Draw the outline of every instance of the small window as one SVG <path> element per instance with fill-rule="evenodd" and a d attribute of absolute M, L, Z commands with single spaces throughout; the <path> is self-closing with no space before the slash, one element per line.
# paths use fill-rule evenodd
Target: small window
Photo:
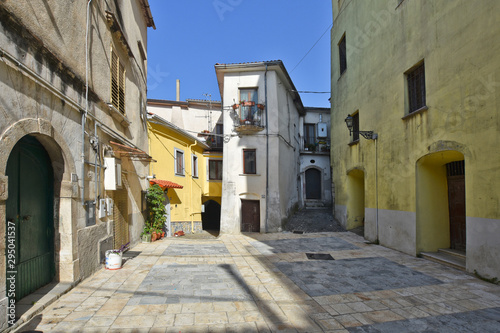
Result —
<path fill-rule="evenodd" d="M 222 180 L 222 160 L 209 160 L 209 180 Z"/>
<path fill-rule="evenodd" d="M 254 149 L 244 149 L 243 152 L 243 160 L 244 168 L 243 173 L 246 174 L 256 174 L 256 150 Z"/>
<path fill-rule="evenodd" d="M 118 56 L 116 52 L 112 51 L 111 62 L 111 104 L 118 110 L 123 114 L 125 114 L 125 69 L 120 61 Z"/>
<path fill-rule="evenodd" d="M 354 142 L 359 141 L 359 112 L 357 113 L 352 115 L 353 119 L 353 126 L 352 141 Z"/>
<path fill-rule="evenodd" d="M 426 100 L 425 77 L 425 72 L 424 63 L 422 62 L 421 64 L 415 67 L 406 73 L 407 80 L 408 98 L 408 113 L 414 112 L 426 106 Z"/>
<path fill-rule="evenodd" d="M 175 152 L 175 174 L 183 176 L 184 174 L 184 152 L 181 150 L 176 149 Z"/>
<path fill-rule="evenodd" d="M 341 75 L 345 72 L 347 68 L 346 49 L 346 40 L 345 33 L 338 45 L 339 50 L 340 68 L 340 75 Z"/>
<path fill-rule="evenodd" d="M 192 155 L 192 177 L 194 178 L 198 178 L 198 157 L 196 155 Z"/>
<path fill-rule="evenodd" d="M 223 147 L 223 124 L 216 124 L 216 132 L 217 136 L 215 138 L 215 146 L 219 148 Z"/>
<path fill-rule="evenodd" d="M 306 148 L 309 145 L 314 145 L 316 142 L 315 128 L 315 124 L 304 124 L 304 143 Z"/>

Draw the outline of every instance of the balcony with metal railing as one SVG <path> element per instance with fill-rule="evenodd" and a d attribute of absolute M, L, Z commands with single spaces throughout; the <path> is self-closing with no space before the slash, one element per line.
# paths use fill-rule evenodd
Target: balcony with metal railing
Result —
<path fill-rule="evenodd" d="M 265 108 L 264 104 L 255 104 L 255 102 L 241 102 L 243 103 L 233 105 L 233 116 L 235 131 L 242 134 L 253 134 L 261 131 L 265 129 L 263 117 Z"/>

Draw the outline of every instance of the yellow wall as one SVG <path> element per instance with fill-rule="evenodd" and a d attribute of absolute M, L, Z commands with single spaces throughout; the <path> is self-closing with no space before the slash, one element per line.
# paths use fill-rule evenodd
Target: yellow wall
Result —
<path fill-rule="evenodd" d="M 150 154 L 157 162 L 152 164 L 151 174 L 156 174 L 156 179 L 171 181 L 183 186 L 183 189 L 169 188 L 167 194 L 170 200 L 171 209 L 170 218 L 172 222 L 201 221 L 201 215 L 202 203 L 208 200 L 206 197 L 220 203 L 221 192 L 221 188 L 218 183 L 209 182 L 207 179 L 207 170 L 208 160 L 204 155 L 204 149 L 191 138 L 180 134 L 164 126 L 152 123 L 148 123 L 150 144 L 149 145 Z M 184 151 L 184 163 L 185 169 L 183 177 L 175 174 L 175 150 L 178 149 Z M 198 163 L 198 177 L 192 177 L 192 157 L 193 153 L 197 157 Z"/>
<path fill-rule="evenodd" d="M 335 193 L 336 217 L 349 227 L 354 225 L 347 220 L 351 197 L 349 169 L 364 169 L 365 209 L 371 214 L 366 214 L 365 223 L 378 224 L 379 233 L 386 235 L 384 245 L 414 254 L 420 251 L 449 246 L 448 216 L 447 205 L 445 163 L 465 159 L 465 175 L 467 230 L 467 269 L 500 273 L 500 260 L 496 263 L 484 261 L 490 252 L 500 254 L 500 245 L 482 245 L 495 244 L 494 235 L 500 240 L 500 189 L 496 184 L 500 178 L 500 151 L 497 146 L 500 140 L 500 52 L 498 14 L 500 10 L 500 1 L 436 0 L 404 1 L 398 6 L 396 1 L 343 1 L 339 9 L 337 0 L 333 0 L 334 22 L 331 34 L 332 48 L 332 141 L 331 156 Z M 425 65 L 426 110 L 408 116 L 408 101 L 405 72 L 423 60 Z M 350 145 L 349 132 L 344 121 L 347 115 L 359 110 L 360 130 L 373 130 L 379 135 L 377 142 L 360 138 L 359 143 Z M 347 70 L 340 75 L 338 43 L 345 34 L 347 49 Z M 391 216 L 391 220 L 384 220 L 383 216 Z"/>

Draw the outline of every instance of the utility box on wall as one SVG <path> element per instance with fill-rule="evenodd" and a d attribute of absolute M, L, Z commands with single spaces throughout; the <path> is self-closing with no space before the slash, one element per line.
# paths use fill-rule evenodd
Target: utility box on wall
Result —
<path fill-rule="evenodd" d="M 120 189 L 122 185 L 121 178 L 121 160 L 111 157 L 105 157 L 104 160 L 105 167 L 104 178 L 104 184 L 105 190 L 115 190 Z"/>
<path fill-rule="evenodd" d="M 327 124 L 325 123 L 318 123 L 317 126 L 317 137 L 320 138 L 327 138 L 328 134 L 327 128 Z"/>

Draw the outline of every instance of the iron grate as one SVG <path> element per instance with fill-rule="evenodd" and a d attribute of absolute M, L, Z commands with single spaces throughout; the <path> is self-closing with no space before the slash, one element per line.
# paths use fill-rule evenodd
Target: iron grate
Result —
<path fill-rule="evenodd" d="M 330 254 L 320 253 L 306 253 L 307 258 L 310 260 L 335 260 Z"/>

